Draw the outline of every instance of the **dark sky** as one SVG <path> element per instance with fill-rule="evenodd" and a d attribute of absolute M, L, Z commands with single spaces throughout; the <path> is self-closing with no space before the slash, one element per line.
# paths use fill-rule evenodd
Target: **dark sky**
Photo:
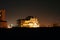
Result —
<path fill-rule="evenodd" d="M 39 17 L 39 20 L 42 26 L 43 23 L 45 25 L 55 23 L 60 23 L 60 2 L 57 0 L 53 1 L 55 0 L 0 0 L 0 9 L 3 8 L 7 9 L 6 10 L 6 15 L 7 13 L 6 18 L 9 24 L 12 24 L 10 23 L 15 24 L 17 19 L 22 18 L 24 18 L 28 16 L 35 16 Z"/>

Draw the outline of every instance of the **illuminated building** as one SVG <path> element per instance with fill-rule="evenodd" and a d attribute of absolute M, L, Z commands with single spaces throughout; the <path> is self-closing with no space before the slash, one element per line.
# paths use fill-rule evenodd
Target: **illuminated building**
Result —
<path fill-rule="evenodd" d="M 40 27 L 39 23 L 37 18 L 32 16 L 29 16 L 24 19 L 18 19 L 17 22 L 18 26 L 23 27 L 34 28 Z"/>
<path fill-rule="evenodd" d="M 1 9 L 0 12 L 0 28 L 7 28 L 7 21 L 4 19 L 6 19 L 5 15 L 6 17 L 5 13 L 5 9 Z"/>

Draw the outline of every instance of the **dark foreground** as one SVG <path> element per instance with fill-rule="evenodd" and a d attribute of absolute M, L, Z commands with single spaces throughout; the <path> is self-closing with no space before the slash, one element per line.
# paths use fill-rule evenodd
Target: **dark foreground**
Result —
<path fill-rule="evenodd" d="M 45 27 L 35 28 L 36 29 L 32 28 L 24 28 L 17 27 L 13 28 L 10 29 L 0 28 L 0 35 L 4 35 L 7 36 L 5 35 L 12 36 L 34 36 L 32 35 L 36 36 L 40 36 L 43 32 L 43 34 L 47 33 L 51 33 L 52 34 L 53 33 L 60 32 L 60 27 L 47 27 L 49 28 Z"/>

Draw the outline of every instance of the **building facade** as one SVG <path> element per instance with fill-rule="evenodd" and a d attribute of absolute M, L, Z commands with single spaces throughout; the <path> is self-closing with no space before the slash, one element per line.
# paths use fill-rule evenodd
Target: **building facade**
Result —
<path fill-rule="evenodd" d="M 40 27 L 40 26 L 39 22 L 37 18 L 32 16 L 29 16 L 24 19 L 18 19 L 17 22 L 18 26 L 23 27 L 33 28 Z"/>
<path fill-rule="evenodd" d="M 6 17 L 6 13 L 5 9 L 1 9 L 0 12 L 0 28 L 7 28 L 7 24 Z"/>

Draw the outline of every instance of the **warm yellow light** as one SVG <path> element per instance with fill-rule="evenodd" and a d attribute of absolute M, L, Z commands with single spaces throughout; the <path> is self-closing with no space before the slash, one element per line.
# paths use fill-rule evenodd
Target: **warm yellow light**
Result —
<path fill-rule="evenodd" d="M 28 25 L 31 27 L 36 28 L 36 27 L 40 27 L 38 24 L 34 23 L 29 23 Z"/>
<path fill-rule="evenodd" d="M 23 27 L 35 28 L 40 27 L 39 23 L 38 22 L 37 18 L 32 18 L 29 20 L 24 20 L 26 21 L 22 24 L 22 28 Z"/>

